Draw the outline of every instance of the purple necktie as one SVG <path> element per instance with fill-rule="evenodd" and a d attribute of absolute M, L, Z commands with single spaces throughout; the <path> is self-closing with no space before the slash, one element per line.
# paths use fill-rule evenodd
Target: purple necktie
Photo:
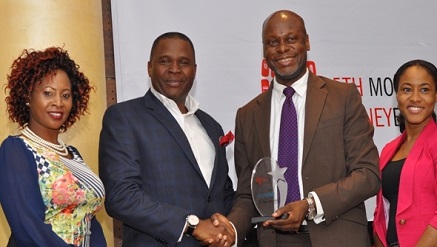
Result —
<path fill-rule="evenodd" d="M 288 184 L 288 190 L 286 203 L 292 202 L 300 199 L 300 192 L 298 178 L 298 132 L 296 108 L 295 107 L 292 100 L 292 96 L 295 92 L 292 87 L 286 87 L 283 92 L 286 97 L 282 110 L 281 117 L 279 137 L 278 156 L 278 162 L 280 167 L 288 167 L 284 175 L 284 176 Z"/>

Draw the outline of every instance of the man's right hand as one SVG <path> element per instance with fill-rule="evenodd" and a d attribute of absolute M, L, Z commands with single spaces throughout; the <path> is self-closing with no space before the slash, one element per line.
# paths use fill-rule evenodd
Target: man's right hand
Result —
<path fill-rule="evenodd" d="M 226 217 L 220 214 L 216 213 L 210 218 L 212 219 L 201 220 L 196 228 L 193 233 L 193 237 L 200 241 L 201 244 L 205 246 L 218 247 L 222 246 L 227 247 L 232 246 L 235 242 L 235 235 L 234 228 Z"/>

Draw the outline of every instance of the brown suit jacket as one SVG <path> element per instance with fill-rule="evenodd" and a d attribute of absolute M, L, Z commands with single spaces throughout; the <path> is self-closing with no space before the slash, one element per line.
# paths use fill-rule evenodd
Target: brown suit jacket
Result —
<path fill-rule="evenodd" d="M 370 246 L 364 201 L 377 193 L 380 187 L 378 164 L 378 152 L 373 140 L 373 127 L 369 122 L 368 116 L 355 85 L 342 83 L 323 77 L 317 76 L 310 72 L 308 80 L 305 120 L 302 174 L 304 195 L 314 190 L 320 199 L 323 206 L 326 221 L 316 225 L 312 220 L 308 222 L 311 241 L 314 247 Z M 259 159 L 270 156 L 269 127 L 271 104 L 272 86 L 268 91 L 261 94 L 237 111 L 235 135 L 235 161 L 238 184 L 236 199 L 232 209 L 228 216 L 237 229 L 240 247 L 245 235 L 253 227 L 250 222 L 251 218 L 258 215 L 251 198 L 251 192 L 250 181 L 252 170 Z"/>

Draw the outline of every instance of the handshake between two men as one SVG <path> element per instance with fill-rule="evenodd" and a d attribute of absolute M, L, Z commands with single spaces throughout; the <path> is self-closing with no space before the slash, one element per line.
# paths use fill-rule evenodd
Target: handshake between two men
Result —
<path fill-rule="evenodd" d="M 185 232 L 186 234 L 191 235 L 200 242 L 202 246 L 219 247 L 229 247 L 234 245 L 236 241 L 236 233 L 234 227 L 228 219 L 224 216 L 219 213 L 214 213 L 210 219 L 199 220 L 197 226 L 192 230 L 190 230 L 190 225 Z"/>
<path fill-rule="evenodd" d="M 224 216 L 219 213 L 216 213 L 212 215 L 210 219 L 200 220 L 197 226 L 194 230 L 191 235 L 199 241 L 204 246 L 221 247 L 225 246 L 228 247 L 233 246 L 236 242 L 237 235 L 234 227 L 230 221 Z M 263 227 L 270 227 L 282 231 L 296 231 L 299 229 L 307 214 L 309 206 L 305 199 L 289 203 L 278 209 L 272 214 L 272 218 L 263 222 Z"/>

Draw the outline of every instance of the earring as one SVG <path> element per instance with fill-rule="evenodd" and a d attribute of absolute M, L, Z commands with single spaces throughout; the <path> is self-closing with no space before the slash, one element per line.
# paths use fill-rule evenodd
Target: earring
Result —
<path fill-rule="evenodd" d="M 26 102 L 26 106 L 29 106 L 31 104 L 28 102 Z"/>

